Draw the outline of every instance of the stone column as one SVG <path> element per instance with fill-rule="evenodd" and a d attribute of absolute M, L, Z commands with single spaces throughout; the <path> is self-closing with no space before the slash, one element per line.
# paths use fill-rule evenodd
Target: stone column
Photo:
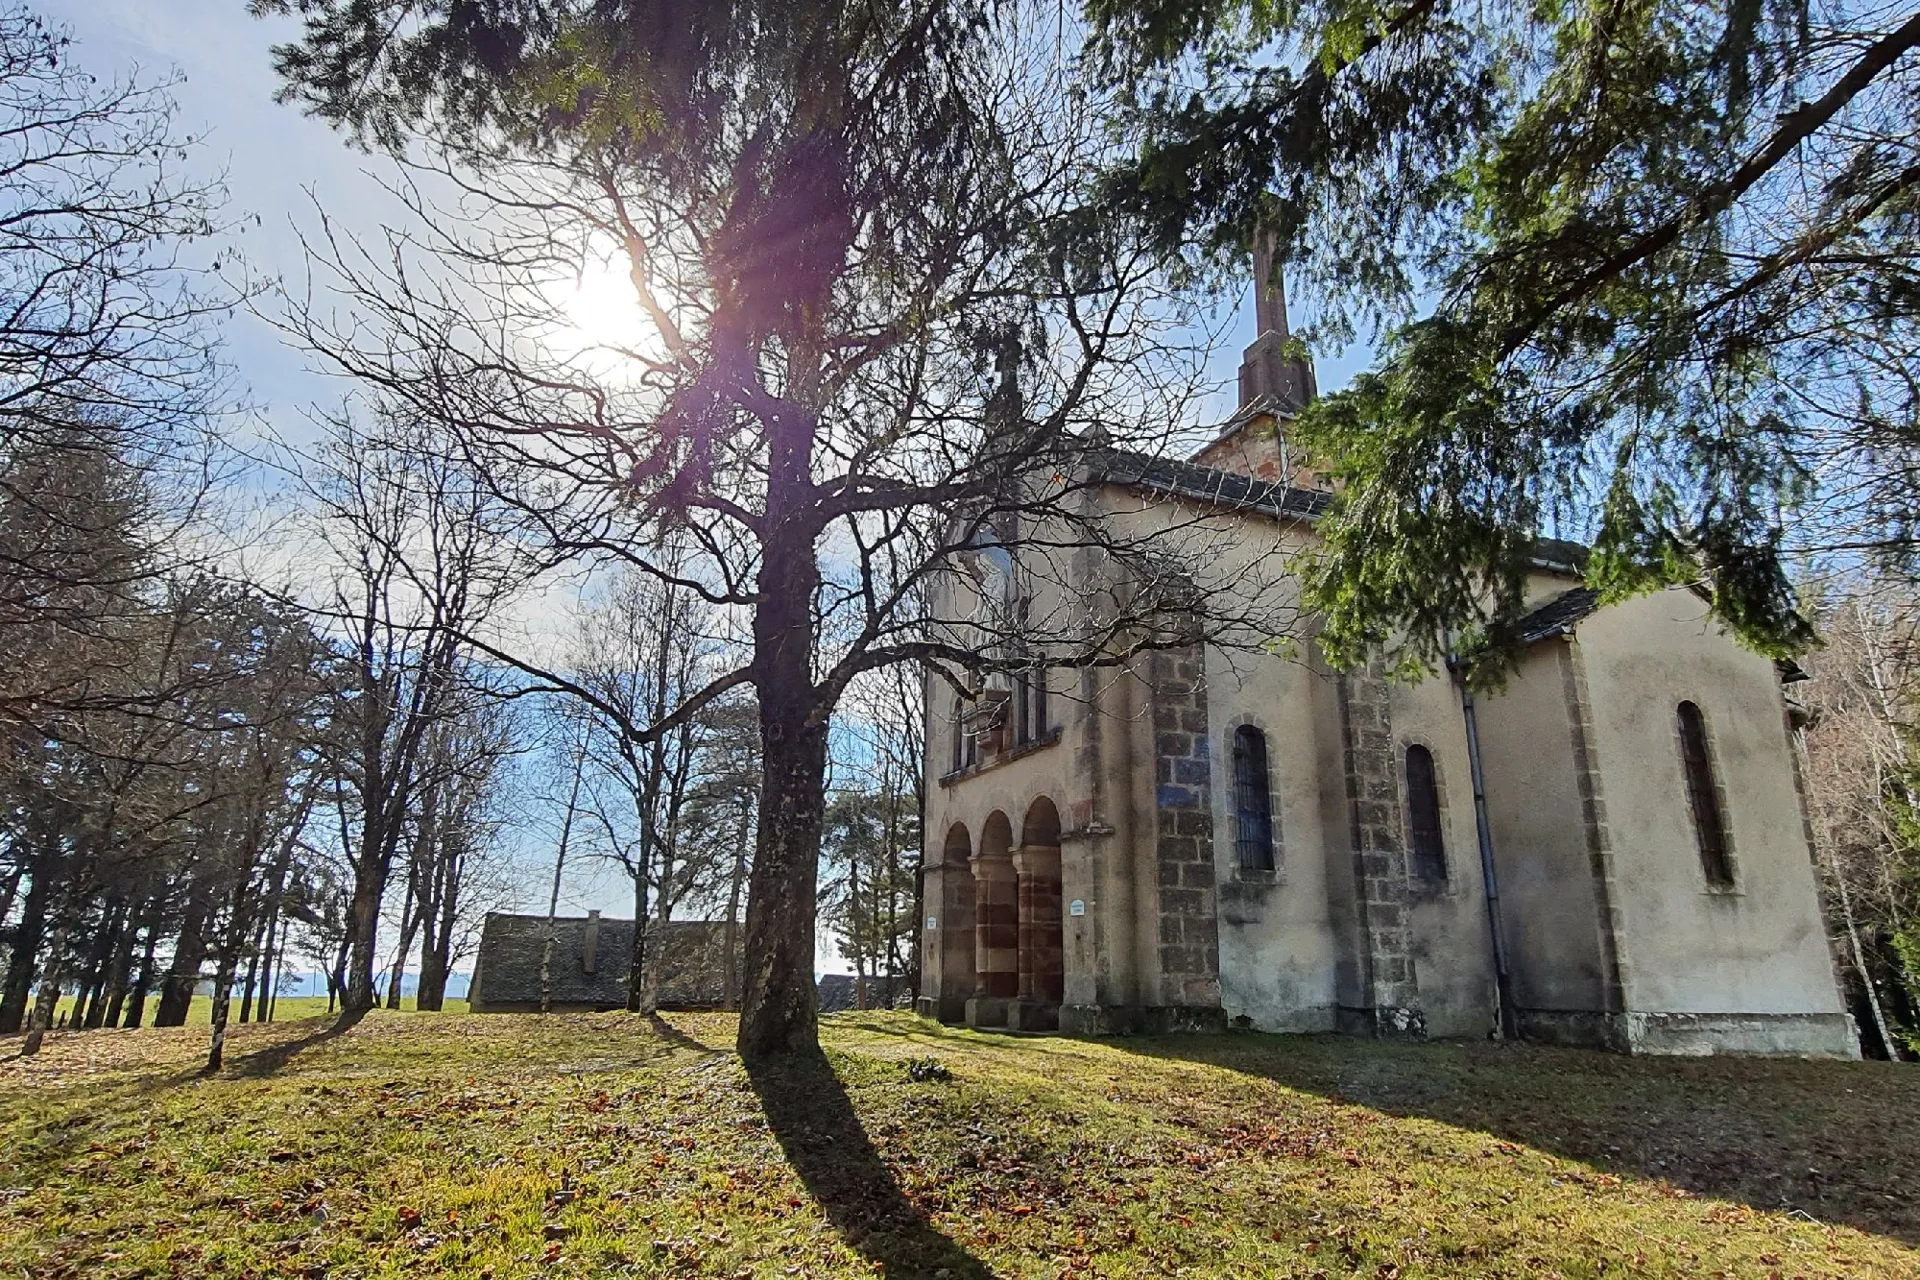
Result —
<path fill-rule="evenodd" d="M 1062 993 L 1064 959 L 1060 848 L 1056 845 L 1023 845 L 1014 856 L 1018 879 L 1018 996 L 1008 1010 L 1008 1026 L 1023 1030 L 1056 1030 Z"/>
<path fill-rule="evenodd" d="M 966 1021 L 972 1026 L 1005 1026 L 1007 1003 L 1019 995 L 1019 917 L 1018 884 L 1010 853 L 978 854 L 972 859 L 975 893 L 975 968 L 977 980 L 974 996 L 967 1003 Z"/>

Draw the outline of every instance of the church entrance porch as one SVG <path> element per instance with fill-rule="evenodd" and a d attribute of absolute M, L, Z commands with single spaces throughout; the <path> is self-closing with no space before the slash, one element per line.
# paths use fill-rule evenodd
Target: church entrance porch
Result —
<path fill-rule="evenodd" d="M 1032 802 L 1022 825 L 1019 844 L 1014 844 L 1012 825 L 1004 813 L 995 810 L 983 825 L 979 850 L 968 860 L 968 885 L 972 892 L 972 995 L 965 1001 L 964 1020 L 968 1026 L 1033 1031 L 1056 1031 L 1064 985 L 1064 936 L 1058 812 L 1051 800 L 1044 797 Z"/>

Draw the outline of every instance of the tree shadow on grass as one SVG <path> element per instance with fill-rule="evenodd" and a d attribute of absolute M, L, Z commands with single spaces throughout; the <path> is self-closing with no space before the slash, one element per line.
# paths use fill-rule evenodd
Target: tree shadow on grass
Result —
<path fill-rule="evenodd" d="M 670 1022 L 656 1011 L 646 1015 L 650 1028 L 663 1039 L 677 1047 L 705 1054 L 722 1053 L 727 1051 L 705 1043 Z"/>
<path fill-rule="evenodd" d="M 993 1276 L 991 1269 L 956 1242 L 939 1232 L 906 1196 L 864 1130 L 843 1085 L 822 1052 L 813 1050 L 746 1064 L 771 1131 L 809 1191 L 844 1240 L 865 1258 L 882 1266 L 889 1277 L 951 1277 L 955 1280 Z"/>
<path fill-rule="evenodd" d="M 1117 1040 L 1112 1045 L 1143 1055 L 1219 1066 L 1338 1102 L 1489 1134 L 1626 1177 L 1658 1179 L 1700 1195 L 1796 1214 L 1920 1245 L 1920 1071 L 1894 1064 L 1785 1059 L 1631 1057 L 1594 1050 L 1472 1042 L 1405 1044 L 1347 1038 L 1239 1035 Z"/>
<path fill-rule="evenodd" d="M 365 1016 L 365 1010 L 344 1011 L 332 1022 L 320 1029 L 298 1038 L 274 1045 L 234 1059 L 229 1066 L 232 1072 L 242 1077 L 257 1078 L 272 1075 L 283 1069 L 294 1057 L 307 1050 L 343 1035 L 352 1030 Z"/>

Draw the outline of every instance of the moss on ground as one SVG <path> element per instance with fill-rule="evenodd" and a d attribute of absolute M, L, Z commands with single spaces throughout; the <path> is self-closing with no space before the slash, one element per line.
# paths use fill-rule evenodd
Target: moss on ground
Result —
<path fill-rule="evenodd" d="M 1264 1037 L 1087 1041 L 967 1034 L 891 1013 L 828 1019 L 825 1057 L 748 1073 L 729 1051 L 732 1023 L 724 1015 L 459 1017 L 379 1012 L 343 1032 L 320 1020 L 233 1028 L 226 1072 L 197 1076 L 204 1030 L 55 1033 L 35 1060 L 0 1042 L 0 1274 L 35 1277 L 738 1276 L 1445 1276 L 1920 1276 L 1920 1073 L 1890 1065 L 1740 1060 L 1640 1060 L 1532 1047 Z"/>

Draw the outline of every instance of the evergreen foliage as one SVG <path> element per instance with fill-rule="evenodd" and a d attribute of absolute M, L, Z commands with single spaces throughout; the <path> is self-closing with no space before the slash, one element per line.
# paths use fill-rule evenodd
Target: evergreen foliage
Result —
<path fill-rule="evenodd" d="M 1590 578 L 1610 596 L 1705 579 L 1718 614 L 1744 639 L 1773 654 L 1804 647 L 1811 635 L 1788 575 L 1795 556 L 1823 549 L 1875 553 L 1911 572 L 1920 564 L 1914 484 L 1920 212 L 1920 12 L 1895 4 L 1819 8 L 1797 0 L 1559 0 L 1530 4 L 1091 0 L 1092 52 L 1111 81 L 1138 93 L 1139 156 L 1109 175 L 1106 206 L 1203 267 L 1236 259 L 1257 230 L 1274 232 L 1290 269 L 1323 304 L 1319 337 L 1349 338 L 1361 324 L 1388 329 L 1375 369 L 1303 414 L 1295 439 L 1326 457 L 1341 486 L 1312 586 L 1333 655 L 1351 662 L 1378 645 L 1406 667 L 1431 667 L 1454 646 L 1490 639 L 1496 660 L 1520 612 L 1531 539 L 1542 531 L 1591 540 Z"/>

